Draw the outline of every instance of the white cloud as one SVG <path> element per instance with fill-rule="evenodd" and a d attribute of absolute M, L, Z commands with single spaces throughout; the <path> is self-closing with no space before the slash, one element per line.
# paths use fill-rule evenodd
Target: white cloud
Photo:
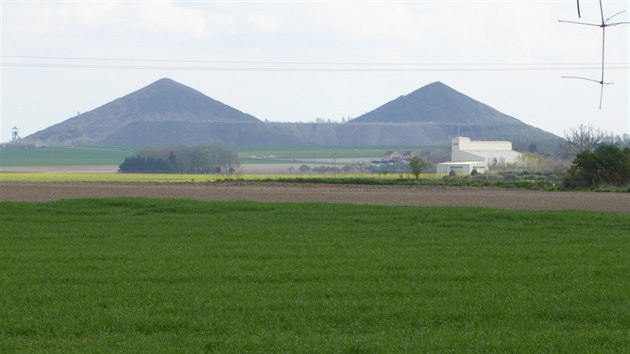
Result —
<path fill-rule="evenodd" d="M 56 31 L 66 31 L 72 28 L 78 27 L 91 29 L 106 25 L 119 8 L 120 2 L 116 1 L 109 1 L 107 2 L 91 2 L 85 3 L 79 2 L 45 3 L 18 3 L 8 4 L 6 11 L 11 12 L 12 16 L 16 16 L 16 30 L 29 34 L 37 34 L 48 33 Z"/>
<path fill-rule="evenodd" d="M 574 15 L 575 8 L 569 4 L 560 3 L 543 6 L 535 2 L 493 2 L 489 3 L 458 3 L 447 6 L 440 4 L 423 5 L 422 20 L 431 31 L 427 37 L 440 39 L 434 41 L 439 51 L 453 51 L 457 55 L 451 59 L 459 62 L 514 63 L 560 63 L 593 61 L 588 59 L 576 59 L 587 57 L 599 44 L 597 29 L 583 26 L 572 27 L 572 25 L 557 23 L 564 14 L 569 18 Z"/>
<path fill-rule="evenodd" d="M 249 23 L 253 25 L 256 29 L 267 32 L 276 32 L 281 29 L 281 25 L 277 17 L 273 16 L 268 13 L 258 11 L 254 12 L 249 12 L 247 15 L 247 19 Z"/>
<path fill-rule="evenodd" d="M 12 3 L 8 5 L 6 11 L 16 17 L 11 19 L 16 25 L 17 32 L 33 35 L 42 34 L 62 33 L 110 28 L 134 30 L 156 33 L 169 33 L 196 38 L 206 38 L 214 33 L 209 24 L 212 23 L 221 26 L 229 25 L 230 21 L 219 13 L 210 12 L 204 13 L 198 10 L 179 6 L 169 1 L 152 1 L 130 2 L 113 1 L 95 2 L 77 2 L 44 2 Z"/>
<path fill-rule="evenodd" d="M 423 37 L 424 31 L 418 18 L 403 4 L 399 2 L 375 3 L 350 3 L 346 2 L 334 3 L 327 2 L 311 6 L 323 22 L 335 31 L 337 35 L 348 37 L 352 39 L 376 41 L 399 40 L 417 40 Z"/>
<path fill-rule="evenodd" d="M 170 2 L 143 1 L 141 5 L 138 16 L 130 26 L 144 31 L 182 34 L 198 38 L 204 38 L 213 34 L 205 19 L 200 12 L 193 9 L 185 8 L 177 6 Z"/>
<path fill-rule="evenodd" d="M 109 1 L 107 2 L 88 2 L 84 3 L 80 2 L 67 3 L 65 9 L 67 20 L 71 21 L 75 21 L 86 27 L 97 27 L 106 24 L 119 8 L 120 1 Z"/>

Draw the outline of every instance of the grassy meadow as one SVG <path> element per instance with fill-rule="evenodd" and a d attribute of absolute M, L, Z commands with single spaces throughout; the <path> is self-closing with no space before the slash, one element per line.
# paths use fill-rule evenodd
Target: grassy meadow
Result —
<path fill-rule="evenodd" d="M 80 166 L 103 165 L 118 165 L 122 163 L 125 158 L 135 154 L 135 150 L 131 149 L 117 148 L 85 148 L 63 147 L 47 147 L 45 148 L 28 148 L 22 149 L 4 148 L 0 148 L 0 166 Z"/>
<path fill-rule="evenodd" d="M 120 165 L 126 157 L 134 156 L 136 149 L 128 148 L 102 147 L 87 147 L 83 148 L 73 147 L 46 147 L 42 148 L 14 149 L 10 148 L 0 149 L 0 166 L 61 166 L 104 165 Z M 243 163 L 282 163 L 288 160 L 310 160 L 340 158 L 378 158 L 383 156 L 384 152 L 388 150 L 405 151 L 418 151 L 422 148 L 414 146 L 347 147 L 324 146 L 320 147 L 292 147 L 280 146 L 276 147 L 262 146 L 260 147 L 229 147 L 233 151 L 237 152 Z M 432 151 L 443 149 L 445 147 L 422 147 L 423 151 Z M 273 159 L 267 158 L 273 155 Z"/>
<path fill-rule="evenodd" d="M 431 208 L 302 203 L 207 202 L 133 199 L 86 199 L 44 203 L 0 202 L 0 352 L 152 352 L 275 352 L 387 353 L 392 352 L 628 352 L 630 343 L 630 216 L 606 213 L 509 211 L 474 208 Z"/>

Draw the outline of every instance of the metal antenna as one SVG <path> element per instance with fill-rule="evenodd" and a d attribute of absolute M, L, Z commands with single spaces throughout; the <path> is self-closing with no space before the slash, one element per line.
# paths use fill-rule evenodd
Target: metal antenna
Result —
<path fill-rule="evenodd" d="M 601 110 L 602 106 L 604 85 L 614 84 L 611 82 L 605 82 L 605 37 L 606 27 L 624 24 L 630 24 L 630 22 L 625 22 L 607 23 L 614 17 L 625 12 L 625 10 L 620 11 L 605 19 L 602 0 L 599 0 L 599 4 L 601 20 L 601 24 L 563 20 L 559 20 L 559 22 L 576 24 L 589 26 L 600 27 L 602 30 L 602 39 L 601 62 L 601 78 L 598 80 L 588 78 L 572 76 L 563 76 L 561 78 L 578 79 L 595 82 L 601 85 L 600 94 L 600 98 L 599 109 Z M 577 0 L 577 5 L 578 17 L 581 18 L 581 16 L 579 0 Z"/>
<path fill-rule="evenodd" d="M 577 0 L 577 6 L 578 18 L 581 18 L 580 7 L 580 5 L 579 0 Z"/>

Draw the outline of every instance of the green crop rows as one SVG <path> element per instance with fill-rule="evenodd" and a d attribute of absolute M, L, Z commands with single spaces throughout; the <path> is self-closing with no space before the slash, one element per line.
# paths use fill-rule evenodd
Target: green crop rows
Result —
<path fill-rule="evenodd" d="M 87 147 L 83 148 L 71 147 L 46 147 L 44 148 L 26 148 L 22 149 L 12 148 L 0 148 L 0 166 L 66 166 L 99 165 L 120 165 L 126 157 L 134 156 L 136 149 L 129 148 Z M 238 153 L 243 163 L 285 163 L 294 159 L 299 161 L 303 160 L 316 161 L 320 159 L 347 158 L 379 158 L 388 150 L 396 150 L 401 152 L 406 150 L 419 151 L 420 147 L 406 146 L 359 147 L 334 147 L 330 146 L 318 147 L 240 147 L 236 148 L 228 147 Z M 442 149 L 444 147 L 423 147 L 422 150 L 432 151 Z"/>
<path fill-rule="evenodd" d="M 186 201 L 132 199 L 66 200 L 46 204 L 0 202 L 0 352 L 136 352 L 273 352 L 380 352 L 627 352 L 630 344 L 630 216 L 605 213 L 504 211 L 475 208 L 432 208 L 248 202 L 213 203 Z"/>
<path fill-rule="evenodd" d="M 32 148 L 16 149 L 8 148 L 0 149 L 0 166 L 64 166 L 117 165 L 121 164 L 125 158 L 134 155 L 135 151 L 131 149 L 113 148 L 90 148 L 48 147 L 46 148 Z"/>

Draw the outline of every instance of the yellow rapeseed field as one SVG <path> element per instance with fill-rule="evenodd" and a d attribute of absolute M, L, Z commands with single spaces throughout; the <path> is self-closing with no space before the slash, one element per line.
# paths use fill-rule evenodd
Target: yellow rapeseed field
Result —
<path fill-rule="evenodd" d="M 41 173 L 8 173 L 0 173 L 0 182 L 127 182 L 184 183 L 197 183 L 223 181 L 255 181 L 304 178 L 309 179 L 351 179 L 355 178 L 368 179 L 386 179 L 413 178 L 413 176 L 408 174 L 337 174 L 336 176 L 328 174 L 282 174 L 252 175 L 242 174 L 232 175 L 210 174 L 122 174 L 100 173 L 53 173 L 49 172 Z M 441 178 L 441 175 L 431 174 L 424 174 L 420 176 L 423 179 L 434 179 Z"/>

